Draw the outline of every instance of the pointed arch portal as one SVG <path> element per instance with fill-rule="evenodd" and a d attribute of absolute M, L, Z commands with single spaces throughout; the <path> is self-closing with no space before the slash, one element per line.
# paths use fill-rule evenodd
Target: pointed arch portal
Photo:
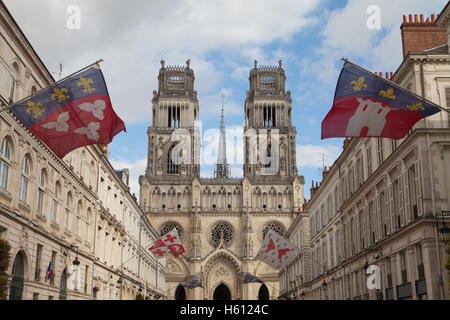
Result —
<path fill-rule="evenodd" d="M 258 296 L 258 300 L 269 300 L 269 292 L 267 286 L 264 284 L 262 284 L 259 290 Z"/>
<path fill-rule="evenodd" d="M 175 295 L 175 300 L 186 300 L 186 293 L 184 287 L 181 285 L 179 285 L 176 290 Z"/>
<path fill-rule="evenodd" d="M 215 290 L 213 296 L 213 300 L 231 300 L 231 294 L 228 288 L 225 284 L 221 283 Z"/>

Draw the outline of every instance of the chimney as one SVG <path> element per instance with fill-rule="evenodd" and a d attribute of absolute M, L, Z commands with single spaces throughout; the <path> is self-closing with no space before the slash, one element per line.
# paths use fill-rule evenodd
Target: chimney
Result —
<path fill-rule="evenodd" d="M 345 140 L 343 142 L 343 148 L 345 151 L 345 149 L 351 140 L 351 138 L 345 138 Z"/>
<path fill-rule="evenodd" d="M 325 166 L 323 172 L 323 180 L 325 178 L 328 173 L 327 168 L 327 166 Z"/>
<path fill-rule="evenodd" d="M 312 198 L 315 192 L 314 183 L 314 181 L 312 181 L 312 187 L 310 189 L 310 197 Z"/>
<path fill-rule="evenodd" d="M 108 144 L 101 144 L 99 145 L 105 155 L 108 160 L 109 157 L 109 149 Z"/>
<path fill-rule="evenodd" d="M 431 19 L 427 18 L 425 21 L 422 13 L 419 21 L 418 14 L 414 15 L 414 21 L 410 13 L 408 21 L 405 15 L 403 15 L 403 24 L 400 26 L 402 39 L 403 57 L 404 59 L 409 52 L 418 52 L 433 48 L 447 43 L 447 31 L 445 27 L 440 27 L 435 24 L 436 18 L 435 14 L 431 14 Z"/>

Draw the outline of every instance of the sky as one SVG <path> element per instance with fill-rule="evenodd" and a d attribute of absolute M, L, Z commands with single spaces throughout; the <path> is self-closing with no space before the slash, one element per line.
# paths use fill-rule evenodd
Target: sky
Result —
<path fill-rule="evenodd" d="M 147 129 L 151 124 L 151 102 L 153 90 L 157 90 L 157 76 L 163 59 L 169 65 L 185 65 L 188 58 L 195 75 L 195 89 L 198 93 L 202 131 L 202 154 L 201 177 L 213 177 L 220 123 L 220 111 L 223 99 L 227 132 L 227 157 L 233 177 L 242 177 L 242 132 L 244 124 L 244 105 L 246 93 L 249 88 L 248 77 L 256 59 L 259 65 L 276 65 L 281 59 L 286 73 L 286 90 L 291 91 L 293 125 L 297 128 L 296 146 L 298 174 L 305 176 L 305 198 L 309 200 L 311 181 L 321 181 L 323 167 L 332 165 L 342 151 L 343 138 L 320 139 L 321 122 L 331 108 L 337 80 L 344 57 L 374 72 L 395 72 L 402 61 L 402 53 L 400 27 L 403 14 L 422 14 L 426 17 L 440 13 L 446 4 L 444 0 L 248 0 L 171 0 L 165 1 L 140 0 L 4 0 L 6 6 L 56 81 L 100 59 L 105 60 L 101 65 L 115 112 L 125 121 L 127 131 L 118 134 L 109 147 L 111 164 L 117 169 L 129 168 L 131 192 L 139 195 L 138 177 L 145 173 L 147 161 Z"/>

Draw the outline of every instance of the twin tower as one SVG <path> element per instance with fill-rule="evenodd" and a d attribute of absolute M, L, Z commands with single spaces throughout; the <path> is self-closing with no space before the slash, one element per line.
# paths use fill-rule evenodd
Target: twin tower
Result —
<path fill-rule="evenodd" d="M 225 290 L 231 299 L 255 299 L 265 292 L 272 298 L 277 298 L 278 277 L 271 267 L 253 259 L 269 228 L 283 235 L 287 231 L 304 204 L 304 178 L 297 175 L 296 158 L 296 130 L 292 125 L 292 102 L 289 91 L 285 91 L 285 74 L 280 61 L 278 66 L 266 66 L 258 67 L 256 62 L 249 75 L 250 89 L 247 93 L 243 113 L 245 118 L 243 178 L 230 178 L 228 169 L 223 106 L 222 113 L 219 149 L 214 178 L 200 177 L 200 155 L 201 139 L 197 124 L 200 114 L 199 104 L 194 86 L 195 76 L 188 59 L 185 66 L 166 66 L 162 60 L 158 78 L 158 91 L 153 92 L 152 109 L 153 123 L 148 129 L 148 161 L 145 175 L 140 176 L 140 204 L 149 219 L 162 236 L 174 228 L 178 231 L 187 253 L 180 258 L 166 257 L 166 279 L 168 298 L 212 299 Z M 202 275 L 203 288 L 186 291 L 180 284 L 198 274 Z M 268 287 L 243 284 L 243 274 L 250 272 L 267 283 Z"/>
<path fill-rule="evenodd" d="M 201 138 L 195 123 L 199 119 L 200 111 L 197 93 L 194 89 L 195 73 L 190 67 L 190 60 L 186 60 L 186 66 L 166 66 L 165 61 L 161 61 L 161 66 L 158 77 L 158 91 L 153 91 L 152 108 L 152 125 L 148 130 L 149 143 L 148 148 L 148 162 L 146 172 L 148 178 L 166 182 L 175 181 L 182 181 L 187 182 L 195 177 L 200 178 L 200 156 Z M 290 97 L 290 91 L 285 91 L 285 84 L 286 76 L 280 59 L 278 66 L 257 66 L 256 60 L 249 76 L 250 89 L 246 95 L 244 111 L 245 118 L 244 139 L 244 177 L 261 182 L 272 180 L 276 177 L 287 182 L 297 175 L 295 142 L 296 130 L 292 125 L 292 101 Z M 219 150 L 215 173 L 215 178 L 229 178 L 229 171 L 226 159 L 225 130 L 222 107 L 221 129 Z"/>

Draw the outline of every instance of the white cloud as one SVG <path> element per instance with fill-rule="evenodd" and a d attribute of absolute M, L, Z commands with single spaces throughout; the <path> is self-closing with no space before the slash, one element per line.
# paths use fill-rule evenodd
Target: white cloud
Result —
<path fill-rule="evenodd" d="M 135 0 L 125 6 L 121 1 L 101 0 L 46 0 L 39 1 L 17 0 L 5 0 L 6 4 L 36 50 L 51 71 L 58 71 L 59 63 L 62 62 L 65 76 L 102 57 L 105 61 L 102 65 L 114 108 L 126 123 L 150 121 L 152 91 L 157 89 L 157 76 L 161 59 L 165 59 L 168 64 L 183 64 L 190 57 L 196 77 L 196 89 L 202 99 L 211 95 L 211 91 L 218 86 L 223 77 L 221 71 L 224 67 L 213 58 L 208 57 L 208 53 L 215 50 L 230 53 L 236 61 L 242 58 L 252 61 L 264 55 L 260 47 L 276 40 L 287 41 L 304 27 L 312 22 L 311 13 L 318 6 L 319 0 L 251 1 L 232 0 L 224 1 L 196 0 L 154 1 Z M 65 11 L 69 5 L 78 5 L 81 11 L 81 30 L 68 30 L 65 21 L 70 17 Z M 237 112 L 235 105 L 231 112 Z"/>
<path fill-rule="evenodd" d="M 322 146 L 309 144 L 305 145 L 296 145 L 297 168 L 321 168 L 323 164 L 323 159 L 326 166 L 330 167 L 339 156 L 343 148 L 333 145 L 326 145 Z"/>

